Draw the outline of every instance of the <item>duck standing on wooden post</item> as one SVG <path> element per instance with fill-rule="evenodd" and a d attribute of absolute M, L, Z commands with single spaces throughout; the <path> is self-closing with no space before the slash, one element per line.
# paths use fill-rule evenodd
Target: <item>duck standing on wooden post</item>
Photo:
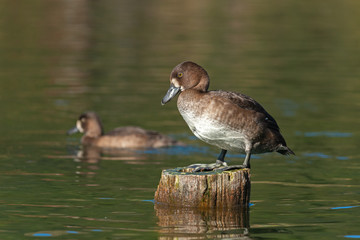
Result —
<path fill-rule="evenodd" d="M 209 144 L 219 147 L 222 150 L 215 164 L 197 165 L 195 171 L 210 171 L 220 167 L 225 170 L 244 168 L 250 168 L 250 160 L 251 154 L 256 154 L 268 152 L 276 152 L 286 155 L 294 154 L 293 150 L 287 147 L 285 140 L 281 134 L 280 129 L 274 118 L 257 102 L 250 97 L 240 93 L 231 92 L 219 90 L 212 91 L 208 91 L 210 79 L 206 71 L 200 66 L 194 62 L 186 61 L 176 66 L 172 71 L 170 77 L 170 87 L 161 102 L 163 106 L 180 92 L 177 102 L 177 106 L 180 113 L 196 137 Z M 242 165 L 227 166 L 224 159 L 228 150 L 247 154 Z"/>

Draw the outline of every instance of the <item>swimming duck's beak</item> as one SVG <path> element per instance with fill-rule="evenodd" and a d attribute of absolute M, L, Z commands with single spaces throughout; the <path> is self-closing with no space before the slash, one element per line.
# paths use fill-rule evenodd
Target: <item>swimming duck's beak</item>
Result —
<path fill-rule="evenodd" d="M 168 102 L 174 97 L 175 97 L 180 90 L 180 87 L 176 87 L 172 84 L 170 84 L 170 88 L 168 90 L 166 94 L 163 98 L 161 102 L 162 105 L 166 104 Z"/>
<path fill-rule="evenodd" d="M 84 133 L 84 129 L 81 123 L 81 120 L 77 120 L 76 125 L 76 126 L 69 130 L 68 130 L 67 134 L 70 135 L 78 132 L 83 133 Z"/>
<path fill-rule="evenodd" d="M 71 129 L 67 131 L 68 136 L 69 135 L 79 132 L 79 128 L 78 130 L 77 126 L 76 126 Z"/>

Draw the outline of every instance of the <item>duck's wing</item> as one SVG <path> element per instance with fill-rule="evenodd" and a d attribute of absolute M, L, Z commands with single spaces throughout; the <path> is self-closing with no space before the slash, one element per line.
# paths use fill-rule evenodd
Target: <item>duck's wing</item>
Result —
<path fill-rule="evenodd" d="M 218 90 L 220 91 L 210 91 L 209 93 L 216 95 L 228 100 L 239 107 L 243 109 L 250 110 L 256 112 L 259 117 L 258 121 L 263 121 L 261 122 L 266 123 L 267 127 L 268 127 L 277 131 L 281 131 L 277 123 L 273 117 L 256 101 L 252 98 L 246 95 L 240 93 Z"/>
<path fill-rule="evenodd" d="M 133 126 L 125 126 L 127 127 L 122 127 L 116 128 L 106 134 L 107 135 L 117 136 L 122 135 L 120 136 L 131 135 L 141 135 L 149 137 L 151 139 L 162 138 L 166 137 L 166 136 L 156 131 L 150 130 L 146 130 L 142 128 Z"/>
<path fill-rule="evenodd" d="M 143 129 L 139 127 L 129 126 L 125 126 L 127 127 L 119 127 L 114 129 L 107 133 L 106 134 L 106 135 L 113 136 L 120 136 L 136 134 L 146 134 L 146 131 Z"/>
<path fill-rule="evenodd" d="M 156 131 L 150 130 L 146 130 L 142 128 L 133 126 L 125 126 L 127 127 L 122 127 L 116 128 L 113 130 L 107 133 L 106 135 L 119 137 L 130 137 L 134 139 L 140 139 L 145 142 L 143 147 L 163 147 L 175 145 L 183 146 L 185 145 L 181 142 L 171 138 Z"/>

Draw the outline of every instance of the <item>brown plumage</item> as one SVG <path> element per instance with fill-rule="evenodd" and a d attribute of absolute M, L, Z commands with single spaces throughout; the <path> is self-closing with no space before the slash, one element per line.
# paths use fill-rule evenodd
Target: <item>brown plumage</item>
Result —
<path fill-rule="evenodd" d="M 243 167 L 250 168 L 250 156 L 254 153 L 262 153 L 275 151 L 286 155 L 295 153 L 291 149 L 287 147 L 286 143 L 275 120 L 260 104 L 250 97 L 240 93 L 231 92 L 219 90 L 215 91 L 208 91 L 210 80 L 206 71 L 200 66 L 192 62 L 183 62 L 175 67 L 171 73 L 170 78 L 170 87 L 162 102 L 163 105 L 172 99 L 176 94 L 180 92 L 177 103 L 178 109 L 191 130 L 198 138 L 208 143 L 223 149 L 218 159 L 221 164 L 225 166 L 224 159 L 227 150 L 245 153 L 246 155 L 243 165 L 237 167 Z"/>
<path fill-rule="evenodd" d="M 176 145 L 183 145 L 182 143 L 169 137 L 159 133 L 155 131 L 146 130 L 139 127 L 130 126 L 117 128 L 105 134 L 104 133 L 102 124 L 100 119 L 96 113 L 92 112 L 86 112 L 80 115 L 76 123 L 76 127 L 68 131 L 68 135 L 76 132 L 80 132 L 85 133 L 81 139 L 81 144 L 105 148 L 155 148 L 166 147 Z"/>

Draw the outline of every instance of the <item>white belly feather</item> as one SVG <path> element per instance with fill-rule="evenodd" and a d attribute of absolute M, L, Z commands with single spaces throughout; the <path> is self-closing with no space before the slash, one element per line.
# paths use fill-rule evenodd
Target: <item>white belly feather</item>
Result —
<path fill-rule="evenodd" d="M 246 143 L 246 139 L 243 133 L 239 130 L 235 130 L 227 126 L 205 116 L 197 116 L 194 114 L 188 112 L 184 112 L 180 111 L 182 116 L 195 136 L 201 140 L 212 145 L 214 145 L 222 149 L 244 153 Z"/>

